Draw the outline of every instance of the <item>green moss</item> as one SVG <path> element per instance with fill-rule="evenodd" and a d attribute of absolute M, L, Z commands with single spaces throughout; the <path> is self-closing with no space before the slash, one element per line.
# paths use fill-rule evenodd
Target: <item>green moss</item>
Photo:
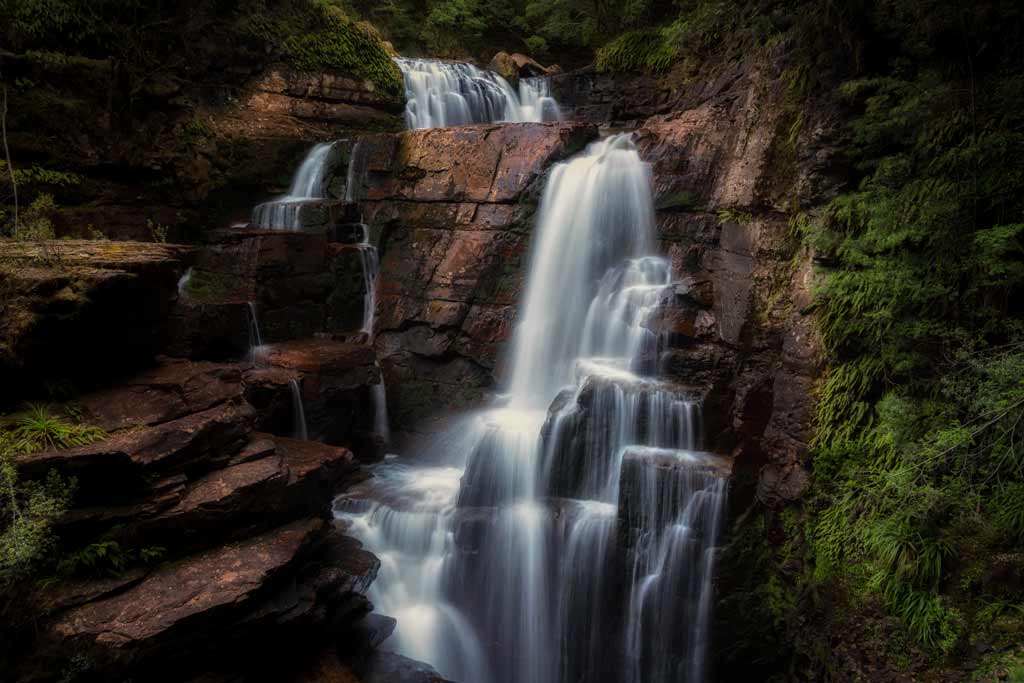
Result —
<path fill-rule="evenodd" d="M 277 47 L 291 66 L 304 71 L 337 70 L 370 81 L 384 93 L 399 96 L 402 92 L 402 76 L 380 36 L 368 25 L 354 21 L 338 6 L 332 3 L 295 0 L 292 12 L 268 10 L 247 15 L 241 23 L 242 32 L 264 43 Z"/>

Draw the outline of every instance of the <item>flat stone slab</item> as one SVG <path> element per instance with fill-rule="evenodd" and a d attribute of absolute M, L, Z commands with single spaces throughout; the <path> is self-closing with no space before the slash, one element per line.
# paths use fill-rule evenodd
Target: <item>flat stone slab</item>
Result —
<path fill-rule="evenodd" d="M 368 366 L 372 367 L 375 359 L 373 348 L 368 345 L 352 344 L 326 339 L 311 338 L 284 342 L 267 345 L 261 348 L 263 360 L 269 365 L 298 371 L 303 373 L 334 374 L 356 368 Z"/>
<path fill-rule="evenodd" d="M 54 625 L 55 632 L 65 638 L 81 638 L 115 650 L 122 650 L 170 644 L 180 639 L 199 638 L 204 631 L 222 629 L 233 613 L 244 608 L 258 591 L 289 565 L 320 532 L 324 523 L 318 519 L 299 521 L 249 539 L 199 554 L 157 569 L 140 583 L 123 593 L 73 609 Z"/>
<path fill-rule="evenodd" d="M 110 389 L 89 394 L 80 399 L 84 412 L 85 421 L 111 431 L 131 427 L 158 424 L 200 411 L 241 395 L 241 373 L 237 365 L 179 360 L 171 360 L 152 370 L 138 374 Z"/>

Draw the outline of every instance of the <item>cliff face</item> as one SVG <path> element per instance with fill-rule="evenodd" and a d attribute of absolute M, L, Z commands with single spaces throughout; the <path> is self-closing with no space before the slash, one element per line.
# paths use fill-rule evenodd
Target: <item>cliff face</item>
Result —
<path fill-rule="evenodd" d="M 381 264 L 377 298 L 376 345 L 389 388 L 390 414 L 398 429 L 429 429 L 424 419 L 442 416 L 456 407 L 477 404 L 500 372 L 500 356 L 510 338 L 525 271 L 529 238 L 544 173 L 556 162 L 583 148 L 597 133 L 593 126 L 570 124 L 550 125 L 516 124 L 418 131 L 367 140 L 369 147 L 366 199 L 360 204 L 363 217 L 380 244 Z"/>

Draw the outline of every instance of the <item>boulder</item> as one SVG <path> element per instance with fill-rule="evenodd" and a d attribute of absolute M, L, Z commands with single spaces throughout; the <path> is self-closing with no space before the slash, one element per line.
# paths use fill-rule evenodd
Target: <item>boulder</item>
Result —
<path fill-rule="evenodd" d="M 501 51 L 494 55 L 486 68 L 497 73 L 514 85 L 522 78 L 535 77 L 548 75 L 557 72 L 545 67 L 532 58 L 522 53 L 515 53 L 511 54 Z"/>
<path fill-rule="evenodd" d="M 495 54 L 487 65 L 487 69 L 498 74 L 513 85 L 517 82 L 519 74 L 511 55 L 503 50 Z"/>

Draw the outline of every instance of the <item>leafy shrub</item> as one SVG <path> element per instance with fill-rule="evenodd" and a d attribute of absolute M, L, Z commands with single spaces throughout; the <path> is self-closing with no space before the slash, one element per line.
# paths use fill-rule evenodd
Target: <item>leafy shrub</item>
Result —
<path fill-rule="evenodd" d="M 76 447 L 105 437 L 102 429 L 81 424 L 74 409 L 67 409 L 62 416 L 44 405 L 30 405 L 20 414 L 13 416 L 0 426 L 0 591 L 30 575 L 39 564 L 51 556 L 54 544 L 51 528 L 54 522 L 66 511 L 74 491 L 75 481 L 50 471 L 43 481 L 25 481 L 20 478 L 16 462 L 18 456 L 49 449 Z"/>
<path fill-rule="evenodd" d="M 94 542 L 62 558 L 57 567 L 56 575 L 65 577 L 82 575 L 99 576 L 119 576 L 133 564 L 153 564 L 163 558 L 166 552 L 166 548 L 154 546 L 137 549 L 125 548 L 116 540 L 107 539 Z"/>
<path fill-rule="evenodd" d="M 52 220 L 58 211 L 57 205 L 52 195 L 44 193 L 40 195 L 26 208 L 20 214 L 18 224 L 13 227 L 13 235 L 15 239 L 28 241 L 51 240 L 55 238 L 55 234 Z"/>

